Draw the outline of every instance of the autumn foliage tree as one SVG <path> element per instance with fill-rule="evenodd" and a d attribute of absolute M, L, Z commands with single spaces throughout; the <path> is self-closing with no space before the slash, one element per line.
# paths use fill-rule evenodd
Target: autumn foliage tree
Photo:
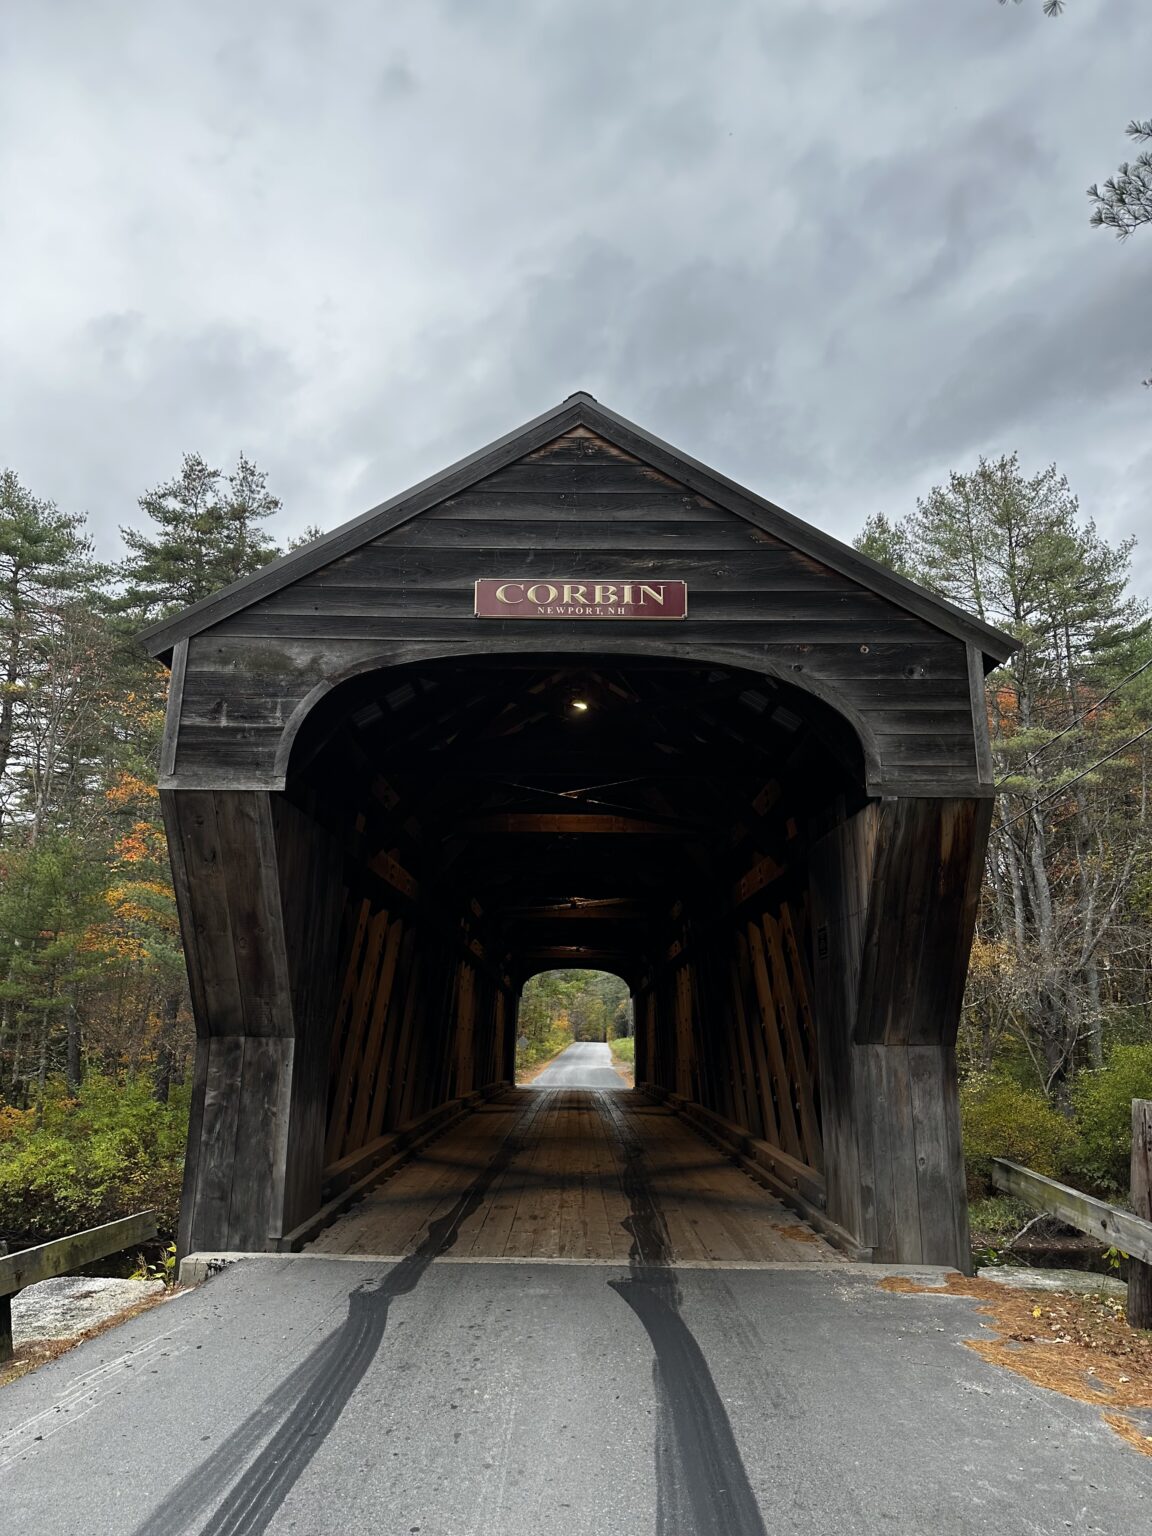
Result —
<path fill-rule="evenodd" d="M 1052 466 L 1027 475 L 1014 455 L 989 460 L 935 488 L 903 520 L 872 518 L 857 546 L 1016 637 L 1021 649 L 988 678 L 987 704 L 999 793 L 969 988 L 965 1045 L 972 1062 L 986 1067 L 1009 1043 L 1022 1051 L 1044 1093 L 1060 1097 L 1079 1066 L 1100 1067 L 1108 1041 L 1133 1034 L 1150 1039 L 1148 989 L 1152 952 L 1147 894 L 1152 873 L 1152 810 L 1148 802 L 1152 709 L 1152 620 L 1128 587 L 1132 542 L 1111 546 L 1083 516 L 1066 480 Z"/>
<path fill-rule="evenodd" d="M 242 454 L 230 474 L 188 454 L 178 475 L 140 497 L 144 526 L 124 531 L 128 554 L 119 569 L 96 564 L 82 519 L 34 496 L 11 470 L 0 475 L 0 946 L 0 1103 L 41 1110 L 57 1077 L 77 1093 L 87 1070 L 149 1074 L 153 1093 L 163 1101 L 184 1072 L 192 1042 L 186 982 L 156 785 L 156 760 L 166 701 L 167 672 L 144 654 L 134 638 L 140 627 L 255 569 L 276 553 L 262 522 L 280 508 L 261 471 Z"/>

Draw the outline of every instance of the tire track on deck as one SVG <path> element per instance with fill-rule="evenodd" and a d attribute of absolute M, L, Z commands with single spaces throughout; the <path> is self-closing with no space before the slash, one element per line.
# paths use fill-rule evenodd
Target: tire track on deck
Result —
<path fill-rule="evenodd" d="M 422 1243 L 376 1283 L 367 1282 L 350 1293 L 347 1317 L 230 1436 L 229 1440 L 176 1487 L 137 1530 L 137 1536 L 179 1536 L 211 1510 L 200 1530 L 201 1536 L 261 1536 L 329 1433 L 379 1350 L 393 1300 L 414 1290 L 434 1260 L 452 1250 L 464 1222 L 474 1213 L 492 1185 L 526 1145 L 534 1122 L 553 1100 L 556 1090 L 541 1090 L 539 1100 L 519 1119 L 473 1184 L 442 1217 L 430 1223 Z"/>
<path fill-rule="evenodd" d="M 655 1466 L 657 1497 L 657 1536 L 766 1536 L 766 1529 L 726 1410 L 700 1346 L 681 1314 L 682 1296 L 676 1271 L 671 1267 L 673 1250 L 665 1219 L 652 1193 L 644 1164 L 644 1145 L 610 1093 L 597 1093 L 596 1103 L 616 1142 L 623 1164 L 621 1182 L 630 1207 L 625 1226 L 631 1236 L 630 1279 L 608 1281 L 635 1314 L 652 1342 L 655 1401 Z"/>

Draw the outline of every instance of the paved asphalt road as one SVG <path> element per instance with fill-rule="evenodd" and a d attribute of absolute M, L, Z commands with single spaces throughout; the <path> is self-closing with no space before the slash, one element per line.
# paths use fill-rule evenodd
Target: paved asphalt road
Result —
<path fill-rule="evenodd" d="M 20 1536 L 249 1536 L 266 1531 L 353 1536 L 890 1536 L 1061 1536 L 1065 1531 L 1130 1536 L 1152 1529 L 1152 1462 L 1117 1439 L 1094 1408 L 1043 1391 L 983 1361 L 963 1344 L 981 1329 L 973 1302 L 944 1295 L 888 1294 L 865 1267 L 670 1269 L 661 1263 L 667 1234 L 638 1155 L 625 1161 L 632 1263 L 453 1262 L 454 1231 L 484 1196 L 488 1174 L 433 1225 L 418 1251 L 402 1261 L 254 1256 L 0 1391 L 0 1524 Z"/>
<path fill-rule="evenodd" d="M 611 1065 L 611 1050 L 607 1044 L 584 1042 L 572 1044 L 550 1063 L 531 1085 L 543 1088 L 555 1088 L 624 1089 L 624 1081 Z"/>

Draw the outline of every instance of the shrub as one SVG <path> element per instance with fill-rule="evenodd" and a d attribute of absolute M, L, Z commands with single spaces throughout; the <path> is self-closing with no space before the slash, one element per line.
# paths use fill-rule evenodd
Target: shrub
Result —
<path fill-rule="evenodd" d="M 1068 1120 L 1054 1108 L 1038 1089 L 1030 1089 L 1005 1078 L 984 1075 L 968 1080 L 961 1088 L 961 1106 L 969 1195 L 976 1199 L 991 1191 L 991 1160 L 997 1156 L 1019 1163 L 1039 1173 L 1057 1177 L 1063 1173 L 1074 1133 Z"/>
<path fill-rule="evenodd" d="M 571 1028 L 561 1025 L 552 1028 L 540 1037 L 517 1042 L 516 1059 L 517 1077 L 522 1072 L 551 1059 L 569 1046 L 573 1039 Z"/>
<path fill-rule="evenodd" d="M 609 1043 L 613 1057 L 620 1061 L 631 1065 L 635 1064 L 635 1041 L 634 1037 L 613 1038 Z"/>
<path fill-rule="evenodd" d="M 1077 1137 L 1069 1159 L 1074 1180 L 1088 1188 L 1110 1196 L 1126 1196 L 1129 1190 L 1131 1146 L 1131 1101 L 1135 1098 L 1152 1099 L 1152 1045 L 1115 1045 L 1102 1069 L 1081 1073 L 1070 1094 L 1076 1121 Z"/>
<path fill-rule="evenodd" d="M 0 1119 L 0 1230 L 42 1242 L 146 1208 L 157 1208 L 161 1231 L 175 1231 L 188 1117 L 188 1089 L 173 1089 L 167 1105 L 156 1102 L 148 1076 L 119 1078 L 93 1072 L 77 1097 L 70 1096 L 62 1084 L 52 1084 L 38 1118 L 30 1113 Z"/>

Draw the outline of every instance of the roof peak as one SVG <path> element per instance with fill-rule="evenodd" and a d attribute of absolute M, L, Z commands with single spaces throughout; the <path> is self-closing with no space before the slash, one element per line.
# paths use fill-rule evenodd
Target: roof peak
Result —
<path fill-rule="evenodd" d="M 411 519 L 576 426 L 591 425 L 612 443 L 797 549 L 1000 661 L 1017 649 L 1016 641 L 714 470 L 607 408 L 582 389 L 550 409 L 445 469 L 311 542 L 295 549 L 248 576 L 142 632 L 140 639 L 153 656 L 166 657 L 178 641 L 187 639 Z"/>

